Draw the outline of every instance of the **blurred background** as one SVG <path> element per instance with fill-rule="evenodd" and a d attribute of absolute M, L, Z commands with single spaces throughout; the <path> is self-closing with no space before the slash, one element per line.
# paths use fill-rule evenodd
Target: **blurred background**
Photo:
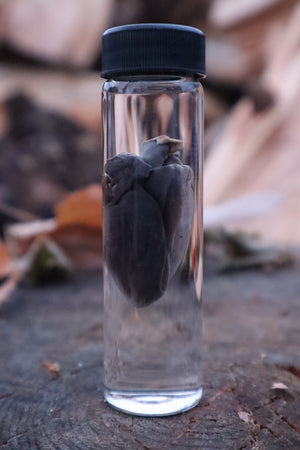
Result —
<path fill-rule="evenodd" d="M 204 82 L 205 94 L 205 169 L 204 186 L 205 228 L 208 238 L 220 240 L 234 237 L 248 257 L 255 246 L 247 233 L 255 231 L 265 243 L 294 246 L 300 243 L 300 7 L 299 0 L 142 0 L 1 0 L 0 6 L 0 278 L 4 278 L 12 270 L 11 256 L 18 257 L 29 251 L 32 259 L 36 256 L 37 238 L 43 237 L 43 250 L 62 266 L 68 266 L 67 260 L 80 267 L 96 267 L 101 265 L 99 231 L 102 222 L 99 210 L 101 162 L 101 113 L 100 106 L 101 84 L 101 35 L 107 28 L 128 23 L 147 22 L 179 23 L 194 26 L 203 30 L 207 38 L 207 78 Z M 216 236 L 212 231 L 221 226 L 223 231 Z"/>

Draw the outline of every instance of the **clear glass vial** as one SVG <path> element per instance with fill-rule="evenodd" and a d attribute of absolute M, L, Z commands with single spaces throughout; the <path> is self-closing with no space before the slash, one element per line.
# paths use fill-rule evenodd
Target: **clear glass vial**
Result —
<path fill-rule="evenodd" d="M 104 339 L 105 398 L 113 406 L 125 412 L 140 415 L 161 416 L 182 412 L 197 404 L 202 394 L 201 353 L 202 318 L 201 299 L 202 277 L 202 167 L 203 145 L 203 92 L 199 79 L 205 75 L 205 38 L 200 30 L 185 26 L 165 24 L 139 24 L 113 28 L 106 31 L 103 36 L 102 76 L 108 80 L 104 83 L 102 96 L 104 149 L 103 198 L 104 306 L 105 310 Z"/>

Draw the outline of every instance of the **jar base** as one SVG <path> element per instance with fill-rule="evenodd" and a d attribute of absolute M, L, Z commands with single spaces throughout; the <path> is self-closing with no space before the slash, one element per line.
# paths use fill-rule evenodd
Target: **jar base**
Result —
<path fill-rule="evenodd" d="M 116 391 L 105 389 L 104 394 L 105 400 L 111 405 L 122 412 L 134 415 L 145 416 L 164 416 L 178 414 L 186 411 L 197 405 L 202 396 L 202 388 L 194 390 L 174 391 L 129 392 L 127 391 Z"/>

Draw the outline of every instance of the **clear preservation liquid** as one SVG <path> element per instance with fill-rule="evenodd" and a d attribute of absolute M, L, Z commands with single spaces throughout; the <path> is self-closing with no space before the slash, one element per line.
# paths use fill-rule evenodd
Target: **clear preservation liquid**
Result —
<path fill-rule="evenodd" d="M 201 291 L 202 287 L 202 156 L 203 134 L 203 96 L 201 84 L 192 78 L 140 78 L 108 80 L 103 86 L 104 163 L 104 265 L 105 353 L 104 357 L 105 379 L 105 396 L 107 401 L 123 411 L 141 415 L 166 415 L 189 409 L 199 401 L 202 391 L 201 354 L 202 318 Z M 143 151 L 143 143 L 160 136 L 183 142 L 181 148 L 174 154 L 165 156 L 164 162 L 158 162 L 149 174 L 138 175 L 137 181 L 130 185 L 131 179 L 137 172 L 127 168 L 137 161 L 152 159 L 151 147 L 145 159 Z M 118 170 L 115 157 L 122 154 L 131 155 Z M 159 203 L 164 195 L 163 208 Z M 118 191 L 121 182 L 123 189 Z M 166 185 L 169 190 L 165 195 Z"/>

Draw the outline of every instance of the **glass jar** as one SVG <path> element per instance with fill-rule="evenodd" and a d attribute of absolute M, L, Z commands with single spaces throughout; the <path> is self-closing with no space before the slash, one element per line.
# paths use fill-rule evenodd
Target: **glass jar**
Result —
<path fill-rule="evenodd" d="M 204 36 L 198 29 L 174 25 L 140 24 L 109 29 L 103 36 L 103 75 L 107 80 L 103 86 L 102 104 L 104 149 L 103 200 L 104 296 L 104 340 L 105 398 L 109 403 L 122 411 L 140 415 L 167 415 L 182 412 L 197 404 L 202 394 L 201 353 L 202 313 L 201 306 L 203 229 L 202 222 L 203 97 L 203 92 L 199 79 L 204 73 Z M 173 49 L 190 38 L 195 48 L 188 56 L 178 49 L 171 62 L 165 55 L 171 43 Z M 149 46 L 162 49 L 158 58 L 144 53 Z M 198 60 L 190 62 L 192 52 L 198 55 Z M 128 58 L 120 60 L 124 50 Z M 183 64 L 189 67 L 182 70 Z"/>

